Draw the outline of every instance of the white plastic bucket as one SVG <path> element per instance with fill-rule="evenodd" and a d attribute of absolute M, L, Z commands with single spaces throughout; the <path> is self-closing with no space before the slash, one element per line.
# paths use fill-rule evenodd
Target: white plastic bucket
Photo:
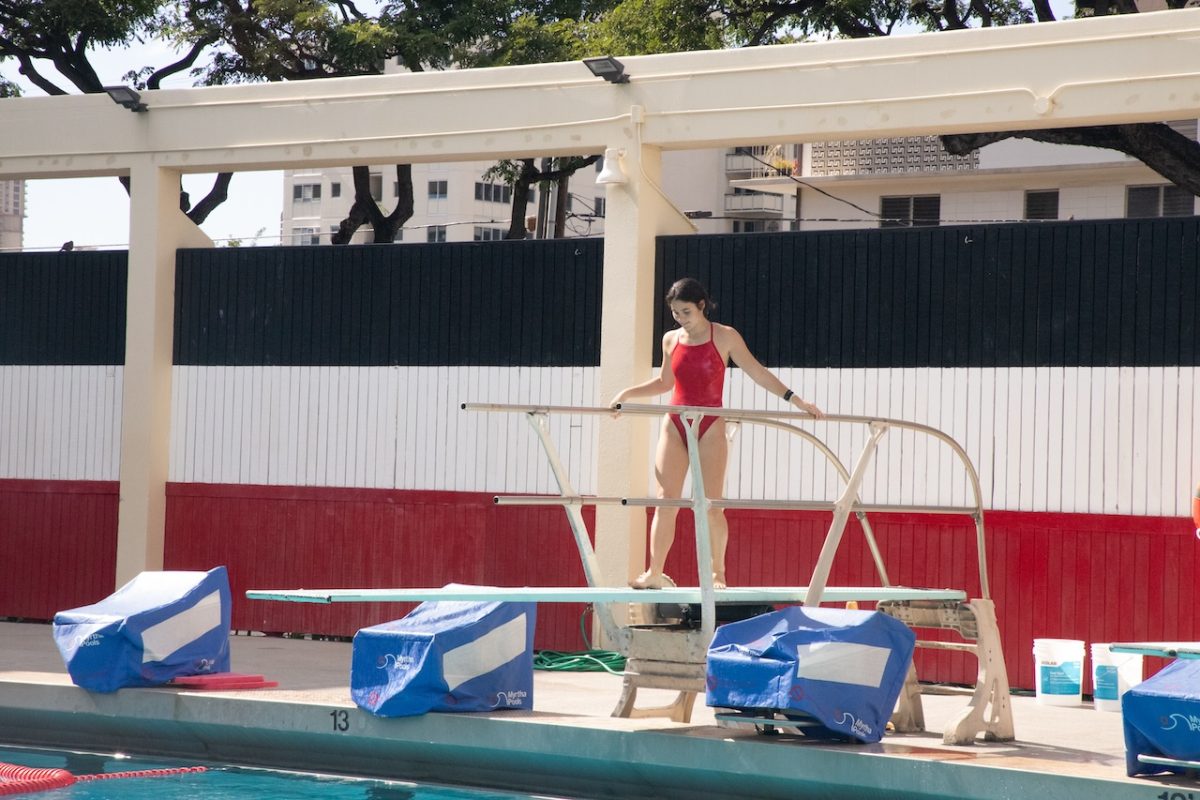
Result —
<path fill-rule="evenodd" d="M 1110 652 L 1108 643 L 1092 643 L 1091 648 L 1093 675 L 1094 706 L 1096 710 L 1113 711 L 1121 711 L 1120 697 L 1133 686 L 1141 682 L 1143 674 L 1143 655 L 1130 653 L 1114 653 Z"/>
<path fill-rule="evenodd" d="M 1082 704 L 1082 681 L 1084 653 L 1084 642 L 1079 640 L 1051 639 L 1035 639 L 1033 648 L 1036 678 L 1036 703 L 1043 705 L 1069 706 Z"/>

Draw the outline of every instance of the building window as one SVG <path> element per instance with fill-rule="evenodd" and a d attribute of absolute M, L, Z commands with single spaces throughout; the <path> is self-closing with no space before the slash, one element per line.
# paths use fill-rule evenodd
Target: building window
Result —
<path fill-rule="evenodd" d="M 377 202 L 382 202 L 382 175 L 379 173 L 369 173 L 369 186 L 372 198 Z"/>
<path fill-rule="evenodd" d="M 594 199 L 593 212 L 596 217 L 606 217 L 606 197 L 595 197 Z"/>
<path fill-rule="evenodd" d="M 511 187 L 507 185 L 491 183 L 475 182 L 475 199 L 479 201 L 501 203 L 507 204 L 511 202 Z"/>
<path fill-rule="evenodd" d="M 341 186 L 340 182 L 331 182 L 330 189 L 330 195 L 332 198 L 336 198 L 340 197 L 341 193 Z"/>
<path fill-rule="evenodd" d="M 762 221 L 753 221 L 733 220 L 733 233 L 753 233 L 764 232 L 765 227 Z"/>
<path fill-rule="evenodd" d="M 1025 191 L 1024 220 L 1057 220 L 1059 216 L 1059 190 L 1045 190 L 1043 191 Z"/>
<path fill-rule="evenodd" d="M 320 240 L 319 229 L 314 227 L 299 227 L 293 229 L 293 244 L 298 245 L 320 245 Z"/>
<path fill-rule="evenodd" d="M 881 197 L 880 204 L 880 227 L 938 226 L 940 218 L 940 195 L 927 195 L 923 196 L 903 196 Z"/>
<path fill-rule="evenodd" d="M 474 229 L 474 241 L 491 241 L 502 240 L 506 232 L 504 229 L 489 227 L 484 227 L 476 226 Z"/>
<path fill-rule="evenodd" d="M 434 243 L 446 242 L 446 226 L 438 225 L 427 227 L 427 242 Z"/>
<path fill-rule="evenodd" d="M 1134 218 L 1193 216 L 1194 212 L 1194 199 L 1192 194 L 1186 190 L 1173 184 L 1151 186 L 1127 186 L 1127 202 L 1126 217 Z"/>
<path fill-rule="evenodd" d="M 446 199 L 448 195 L 448 182 L 445 180 L 428 181 L 428 198 L 432 200 L 435 199 Z"/>
<path fill-rule="evenodd" d="M 319 201 L 321 198 L 321 185 L 318 183 L 308 183 L 304 184 L 295 184 L 293 187 L 293 202 L 306 202 Z"/>

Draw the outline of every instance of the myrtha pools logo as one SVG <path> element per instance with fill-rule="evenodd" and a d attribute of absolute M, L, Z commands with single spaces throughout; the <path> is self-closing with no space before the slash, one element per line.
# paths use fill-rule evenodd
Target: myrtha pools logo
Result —
<path fill-rule="evenodd" d="M 77 650 L 78 648 L 98 646 L 102 643 L 103 636 L 98 633 L 92 633 L 86 636 L 81 634 L 74 637 L 74 646 Z"/>
<path fill-rule="evenodd" d="M 528 693 L 523 690 L 509 690 L 497 692 L 496 699 L 496 707 L 519 707 L 524 706 Z"/>
<path fill-rule="evenodd" d="M 1186 725 L 1189 731 L 1193 732 L 1200 731 L 1200 717 L 1193 715 L 1186 715 L 1178 713 L 1173 713 L 1166 717 L 1161 718 L 1161 726 L 1163 731 L 1169 731 L 1174 729 L 1181 724 Z"/>
<path fill-rule="evenodd" d="M 869 724 L 861 720 L 856 719 L 853 715 L 847 712 L 842 712 L 842 717 L 835 722 L 839 725 L 845 725 L 849 720 L 850 724 L 850 731 L 853 735 L 861 737 L 870 737 L 872 734 L 872 729 Z"/>
<path fill-rule="evenodd" d="M 399 654 L 385 654 L 378 659 L 377 669 L 386 669 L 390 667 L 399 670 L 410 669 L 413 665 L 415 660 L 411 656 Z"/>

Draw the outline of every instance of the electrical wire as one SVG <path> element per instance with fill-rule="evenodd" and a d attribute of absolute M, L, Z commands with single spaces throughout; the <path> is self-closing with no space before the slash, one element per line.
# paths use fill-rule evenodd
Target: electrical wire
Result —
<path fill-rule="evenodd" d="M 800 185 L 818 192 L 834 200 L 848 205 L 864 213 L 869 215 L 873 218 L 885 221 L 882 214 L 868 210 L 848 200 L 837 196 L 814 185 L 795 177 L 789 173 L 786 177 Z M 738 155 L 745 155 L 762 164 L 770 168 L 775 169 L 774 165 L 760 158 L 752 153 L 741 153 Z"/>

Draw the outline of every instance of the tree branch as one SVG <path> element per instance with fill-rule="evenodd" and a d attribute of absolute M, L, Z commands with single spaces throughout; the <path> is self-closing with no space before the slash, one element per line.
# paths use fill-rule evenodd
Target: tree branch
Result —
<path fill-rule="evenodd" d="M 19 52 L 15 54 L 20 66 L 17 70 L 39 88 L 51 96 L 64 95 L 68 93 L 43 76 L 37 69 L 29 55 L 23 52 Z"/>
<path fill-rule="evenodd" d="M 1039 22 L 1051 22 L 1056 21 L 1056 17 L 1050 4 L 1049 0 L 1032 0 L 1032 4 Z"/>
<path fill-rule="evenodd" d="M 146 80 L 146 87 L 152 90 L 160 88 L 160 82 L 165 78 L 189 68 L 193 65 L 204 49 L 216 41 L 216 36 L 207 36 L 195 43 L 187 55 L 175 63 L 165 66 L 153 72 Z"/>
<path fill-rule="evenodd" d="M 1141 161 L 1164 178 L 1196 195 L 1200 195 L 1200 143 L 1179 133 L 1163 123 L 1141 123 L 1137 124 L 1016 131 L 993 133 L 948 135 L 941 137 L 943 147 L 951 154 L 964 155 L 985 145 L 1011 138 L 1022 138 L 1051 143 L 1078 145 L 1116 150 Z"/>
<path fill-rule="evenodd" d="M 197 225 L 205 221 L 210 213 L 228 198 L 228 189 L 233 173 L 223 172 L 217 175 L 212 188 L 207 195 L 188 212 L 187 216 Z"/>

